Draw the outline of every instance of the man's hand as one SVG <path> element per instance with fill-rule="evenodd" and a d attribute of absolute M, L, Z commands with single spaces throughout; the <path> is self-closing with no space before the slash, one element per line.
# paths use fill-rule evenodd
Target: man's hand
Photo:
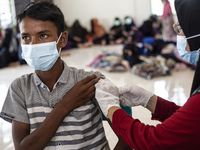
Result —
<path fill-rule="evenodd" d="M 95 84 L 101 79 L 97 77 L 97 75 L 93 74 L 95 75 L 91 75 L 80 81 L 72 88 L 66 94 L 63 98 L 62 100 L 64 104 L 64 108 L 66 106 L 68 107 L 68 111 L 71 111 L 76 108 L 80 106 L 81 106 L 87 102 L 94 96 L 95 92 Z"/>

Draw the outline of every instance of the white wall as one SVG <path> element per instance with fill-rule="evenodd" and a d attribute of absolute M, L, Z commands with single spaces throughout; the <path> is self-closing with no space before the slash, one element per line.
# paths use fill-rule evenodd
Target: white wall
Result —
<path fill-rule="evenodd" d="M 111 26 L 113 25 L 113 21 L 115 17 L 119 17 L 123 22 L 124 17 L 128 15 L 133 17 L 135 21 L 136 25 L 139 25 L 151 15 L 151 11 L 150 0 L 53 0 L 54 3 L 61 9 L 65 16 L 65 20 L 68 26 L 71 26 L 75 19 L 78 19 L 82 25 L 88 29 L 90 32 L 90 20 L 95 17 L 98 18 L 100 24 L 102 24 L 105 28 L 108 31 Z"/>
<path fill-rule="evenodd" d="M 146 20 L 150 17 L 151 13 L 151 0 L 134 0 L 135 2 L 133 8 L 134 10 L 135 8 L 134 16 L 136 21 L 138 25 L 141 25 L 142 24 L 144 20 Z"/>

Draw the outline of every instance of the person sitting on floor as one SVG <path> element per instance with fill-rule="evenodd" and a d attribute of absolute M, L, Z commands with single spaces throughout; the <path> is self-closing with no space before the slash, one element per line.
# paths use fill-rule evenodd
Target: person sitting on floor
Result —
<path fill-rule="evenodd" d="M 109 40 L 108 35 L 106 31 L 103 26 L 99 24 L 98 20 L 96 18 L 92 18 L 94 19 L 91 19 L 91 35 L 93 39 L 93 43 L 96 44 L 98 44 L 105 45 L 109 43 Z"/>
<path fill-rule="evenodd" d="M 5 31 L 5 35 L 2 40 L 0 47 L 0 68 L 6 67 L 10 65 L 12 66 L 16 62 L 18 61 L 18 41 L 16 35 L 14 33 L 12 28 L 7 28 Z"/>
<path fill-rule="evenodd" d="M 69 30 L 69 31 L 68 35 L 69 33 L 68 39 L 69 37 L 69 42 L 72 42 L 72 48 L 76 47 L 80 48 L 89 47 L 87 46 L 92 46 L 93 44 L 93 43 L 90 36 L 89 35 L 88 30 L 87 32 L 86 28 L 82 27 L 78 20 L 75 20 L 75 21 Z"/>
<path fill-rule="evenodd" d="M 123 41 L 124 37 L 122 33 L 122 23 L 121 21 L 117 16 L 114 21 L 114 25 L 110 28 L 109 36 L 110 44 L 121 44 Z"/>
<path fill-rule="evenodd" d="M 127 43 L 128 42 L 129 43 L 133 41 L 132 36 L 136 33 L 134 32 L 138 29 L 137 28 L 134 21 L 132 17 L 128 16 L 127 15 L 124 19 L 124 24 L 122 28 L 123 32 L 122 32 L 125 38 L 125 42 Z"/>

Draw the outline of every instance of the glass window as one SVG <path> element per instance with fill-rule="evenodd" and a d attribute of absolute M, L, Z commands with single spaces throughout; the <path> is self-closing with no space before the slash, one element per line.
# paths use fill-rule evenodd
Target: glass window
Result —
<path fill-rule="evenodd" d="M 4 29 L 8 27 L 12 27 L 16 25 L 15 12 L 14 0 L 0 0 L 0 27 Z"/>
<path fill-rule="evenodd" d="M 162 0 L 151 0 L 151 10 L 152 14 L 157 14 L 155 15 L 161 16 L 163 13 L 163 6 L 164 6 L 162 2 Z M 169 0 L 170 4 L 173 14 L 176 14 L 174 4 L 174 0 Z"/>

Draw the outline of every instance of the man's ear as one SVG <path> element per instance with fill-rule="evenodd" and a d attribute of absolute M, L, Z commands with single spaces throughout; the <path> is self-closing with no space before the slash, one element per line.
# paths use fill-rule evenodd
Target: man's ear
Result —
<path fill-rule="evenodd" d="M 60 46 L 61 48 L 65 47 L 66 43 L 67 45 L 68 39 L 68 35 L 67 31 L 63 31 L 65 32 L 62 32 L 62 35 L 60 39 Z"/>

